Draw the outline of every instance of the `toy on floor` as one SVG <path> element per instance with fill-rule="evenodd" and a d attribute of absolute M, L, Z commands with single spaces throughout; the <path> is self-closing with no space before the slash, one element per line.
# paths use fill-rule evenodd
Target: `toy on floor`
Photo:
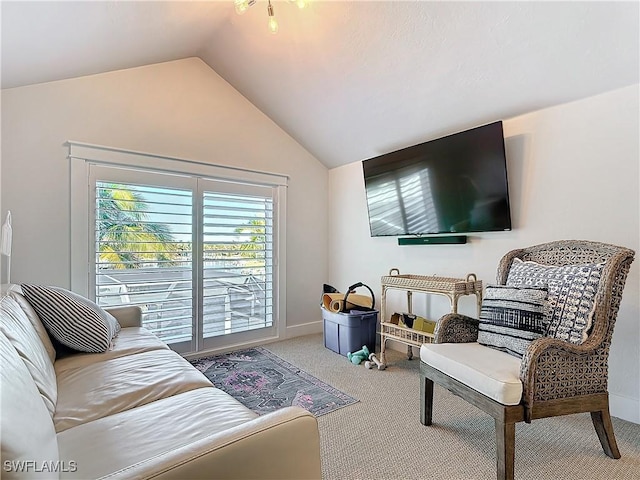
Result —
<path fill-rule="evenodd" d="M 352 352 L 348 352 L 347 357 L 353 364 L 358 365 L 364 361 L 369 357 L 370 353 L 368 349 L 365 344 L 360 351 Z"/>
<path fill-rule="evenodd" d="M 368 358 L 370 359 L 365 362 L 365 366 L 367 369 L 371 369 L 376 365 L 378 370 L 383 371 L 386 367 L 386 365 L 381 362 L 380 361 L 376 356 L 375 353 L 371 353 Z"/>

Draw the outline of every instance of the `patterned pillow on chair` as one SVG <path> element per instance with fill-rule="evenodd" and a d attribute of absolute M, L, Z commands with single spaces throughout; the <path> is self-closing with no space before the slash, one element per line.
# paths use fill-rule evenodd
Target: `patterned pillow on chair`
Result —
<path fill-rule="evenodd" d="M 506 284 L 510 286 L 525 287 L 548 287 L 548 308 L 545 318 L 547 327 L 545 335 L 551 337 L 558 338 L 574 344 L 581 344 L 586 340 L 592 325 L 592 321 L 595 305 L 595 296 L 605 263 L 592 264 L 557 266 L 544 265 L 531 261 L 525 261 L 515 258 L 510 268 Z"/>
<path fill-rule="evenodd" d="M 543 320 L 546 303 L 547 292 L 546 288 L 519 288 L 500 285 L 487 285 L 482 304 L 479 325 L 478 343 L 504 351 L 515 356 L 521 357 L 531 342 L 543 335 L 545 328 Z"/>

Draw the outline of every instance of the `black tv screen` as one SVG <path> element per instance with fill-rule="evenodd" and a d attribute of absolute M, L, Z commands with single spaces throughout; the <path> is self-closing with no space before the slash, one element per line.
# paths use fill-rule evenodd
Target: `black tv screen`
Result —
<path fill-rule="evenodd" d="M 505 152 L 502 121 L 492 123 L 362 161 L 370 225 L 371 236 L 392 236 L 501 231 L 511 229 Z"/>

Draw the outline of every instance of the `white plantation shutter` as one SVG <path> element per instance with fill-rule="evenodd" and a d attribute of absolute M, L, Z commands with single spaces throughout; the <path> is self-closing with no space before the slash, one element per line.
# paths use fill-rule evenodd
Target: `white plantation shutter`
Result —
<path fill-rule="evenodd" d="M 284 334 L 279 324 L 285 325 L 284 266 L 284 239 L 287 177 L 111 148 L 70 143 L 72 199 L 71 203 L 72 289 L 95 300 L 100 306 L 139 305 L 143 312 L 143 324 L 179 352 L 211 351 L 279 338 Z"/>
<path fill-rule="evenodd" d="M 193 264 L 192 249 L 192 192 L 187 189 L 96 181 L 95 218 L 96 222 L 95 267 L 95 295 L 97 304 L 104 307 L 126 304 L 140 306 L 143 310 L 143 325 L 168 343 L 190 340 L 193 332 L 192 323 L 193 290 L 192 273 Z"/>
<path fill-rule="evenodd" d="M 203 191 L 203 272 L 204 294 L 203 304 L 205 337 L 273 326 L 273 201 L 270 188 L 252 194 Z M 224 318 L 217 314 L 223 304 L 223 299 L 228 301 L 229 316 Z"/>

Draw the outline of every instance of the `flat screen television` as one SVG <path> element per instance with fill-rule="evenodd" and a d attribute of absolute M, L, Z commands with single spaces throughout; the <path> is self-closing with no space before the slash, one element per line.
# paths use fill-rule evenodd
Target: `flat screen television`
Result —
<path fill-rule="evenodd" d="M 511 225 L 505 151 L 502 121 L 489 124 L 368 159 L 362 161 L 367 201 L 371 236 L 387 236 L 453 234 L 511 230 Z"/>

